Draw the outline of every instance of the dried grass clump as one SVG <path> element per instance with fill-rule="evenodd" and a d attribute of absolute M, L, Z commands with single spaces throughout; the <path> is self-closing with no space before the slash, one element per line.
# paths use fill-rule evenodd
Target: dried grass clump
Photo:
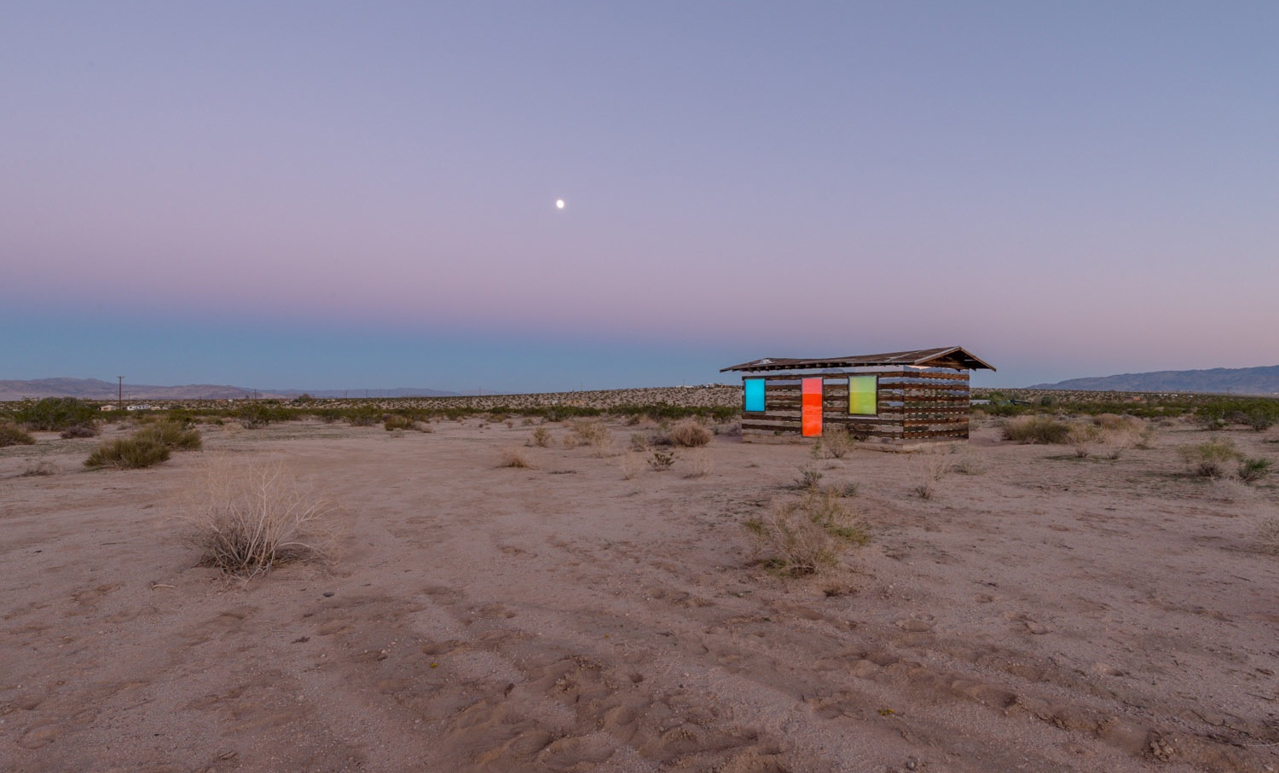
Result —
<path fill-rule="evenodd" d="M 677 454 L 673 451 L 658 449 L 653 449 L 647 460 L 649 467 L 656 472 L 668 471 L 674 464 L 677 458 Z"/>
<path fill-rule="evenodd" d="M 1019 416 L 1007 419 L 1001 425 L 1002 435 L 1005 440 L 1026 444 L 1063 444 L 1069 442 L 1071 424 L 1045 416 Z"/>
<path fill-rule="evenodd" d="M 384 427 L 386 431 L 413 429 L 415 424 L 414 420 L 409 417 L 397 414 L 388 414 L 384 420 Z"/>
<path fill-rule="evenodd" d="M 1279 555 L 1279 517 L 1271 516 L 1262 519 L 1258 524 L 1256 536 L 1259 549 L 1263 552 L 1274 555 Z"/>
<path fill-rule="evenodd" d="M 145 426 L 134 434 L 135 438 L 152 440 L 172 450 L 192 451 L 202 449 L 202 437 L 198 430 L 186 428 L 184 424 L 174 421 L 161 421 L 156 423 Z"/>
<path fill-rule="evenodd" d="M 246 579 L 263 574 L 284 562 L 322 560 L 332 554 L 333 532 L 330 522 L 336 507 L 299 484 L 280 462 L 234 465 L 223 459 L 215 459 L 208 464 L 200 482 L 180 506 L 177 516 L 189 527 L 191 541 L 204 552 L 200 563 Z"/>
<path fill-rule="evenodd" d="M 857 441 L 845 428 L 836 427 L 823 435 L 813 447 L 812 453 L 814 458 L 823 459 L 842 459 L 853 450 Z"/>
<path fill-rule="evenodd" d="M 641 470 L 644 464 L 643 457 L 636 453 L 627 453 L 622 455 L 619 461 L 619 468 L 622 474 L 623 480 L 629 480 L 635 477 Z"/>
<path fill-rule="evenodd" d="M 22 477 L 51 476 L 57 473 L 57 467 L 49 460 L 41 460 L 27 467 L 22 473 Z"/>
<path fill-rule="evenodd" d="M 502 448 L 499 453 L 499 462 L 498 466 L 504 468 L 531 468 L 534 467 L 524 454 L 522 450 L 518 448 Z"/>
<path fill-rule="evenodd" d="M 611 431 L 603 424 L 598 421 L 583 420 L 573 423 L 572 432 L 582 443 L 597 449 L 606 449 L 612 445 L 613 439 Z"/>
<path fill-rule="evenodd" d="M 64 439 L 79 439 L 95 437 L 100 434 L 100 430 L 96 424 L 79 424 L 68 427 L 60 433 L 60 437 Z"/>
<path fill-rule="evenodd" d="M 867 544 L 869 535 L 839 497 L 827 492 L 813 491 L 800 500 L 776 504 L 762 515 L 746 520 L 745 526 L 759 549 L 769 554 L 769 563 L 783 574 L 794 576 L 813 574 L 837 564 L 843 553 L 850 547 Z"/>
<path fill-rule="evenodd" d="M 699 478 L 704 477 L 712 473 L 714 468 L 714 463 L 710 456 L 704 451 L 698 451 L 689 456 L 690 468 L 685 474 L 684 478 Z"/>
<path fill-rule="evenodd" d="M 951 469 L 958 474 L 969 475 L 973 475 L 982 474 L 985 470 L 984 465 L 978 456 L 974 453 L 966 451 L 960 454 L 951 464 Z"/>
<path fill-rule="evenodd" d="M 35 438 L 29 433 L 15 424 L 9 423 L 4 423 L 0 425 L 0 448 L 17 445 L 31 445 L 36 443 Z"/>
<path fill-rule="evenodd" d="M 1237 473 L 1239 479 L 1247 483 L 1255 483 L 1265 478 L 1271 471 L 1272 463 L 1269 459 L 1261 458 L 1245 458 L 1240 461 Z"/>
<path fill-rule="evenodd" d="M 1220 478 L 1225 476 L 1225 464 L 1242 456 L 1235 448 L 1233 441 L 1228 438 L 1215 438 L 1199 444 L 1179 447 L 1179 452 L 1187 465 L 1191 474 L 1211 478 Z"/>
<path fill-rule="evenodd" d="M 673 445 L 686 448 L 700 448 L 709 444 L 713 436 L 712 432 L 701 424 L 694 421 L 683 421 L 673 426 L 666 434 Z"/>
<path fill-rule="evenodd" d="M 119 438 L 94 450 L 86 460 L 84 466 L 94 469 L 105 467 L 113 467 L 119 469 L 138 469 L 150 467 L 168 460 L 170 456 L 170 448 L 152 437 L 142 436 L 142 430 L 127 438 Z"/>
<path fill-rule="evenodd" d="M 530 445 L 543 448 L 548 447 L 552 439 L 552 433 L 545 427 L 537 427 L 531 434 L 529 442 Z"/>

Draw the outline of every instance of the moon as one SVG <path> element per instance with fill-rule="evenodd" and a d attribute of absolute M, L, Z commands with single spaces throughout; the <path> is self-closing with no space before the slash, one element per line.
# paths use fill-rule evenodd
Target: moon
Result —
<path fill-rule="evenodd" d="M 565 203 L 563 199 L 557 199 L 555 203 L 556 208 L 561 210 L 565 207 Z"/>

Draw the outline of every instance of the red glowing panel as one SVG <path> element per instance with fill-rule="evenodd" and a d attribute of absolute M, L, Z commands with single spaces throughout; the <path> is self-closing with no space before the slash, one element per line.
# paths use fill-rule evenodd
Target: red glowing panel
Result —
<path fill-rule="evenodd" d="M 822 420 L 823 378 L 804 378 L 802 382 L 801 392 L 802 398 L 802 435 L 806 437 L 817 437 L 822 435 Z"/>

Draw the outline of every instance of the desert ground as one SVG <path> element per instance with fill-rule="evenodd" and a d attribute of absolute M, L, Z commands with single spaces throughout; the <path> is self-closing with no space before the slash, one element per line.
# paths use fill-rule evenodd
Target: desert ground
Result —
<path fill-rule="evenodd" d="M 525 447 L 534 426 L 474 419 L 436 422 L 429 433 L 306 421 L 254 429 L 203 425 L 204 448 L 145 470 L 85 470 L 81 463 L 102 438 L 73 440 L 37 432 L 38 444 L 0 450 L 0 771 L 793 771 L 1276 771 L 1279 763 L 1279 557 L 1260 550 L 1256 525 L 1279 512 L 1278 476 L 1250 485 L 1189 476 L 1176 447 L 1205 441 L 1209 434 L 1175 421 L 1158 429 L 1149 447 L 1078 458 L 1069 448 L 1005 442 L 992 419 L 979 422 L 968 445 L 926 455 L 856 449 L 841 459 L 814 460 L 806 444 L 758 444 L 723 433 L 659 473 L 627 450 L 631 435 L 654 427 L 609 421 L 613 447 L 563 447 L 570 427 L 550 422 L 551 447 Z M 176 515 L 212 458 L 253 466 L 280 459 L 297 479 L 334 502 L 334 554 L 325 562 L 287 564 L 245 583 L 203 566 Z M 796 578 L 779 574 L 742 524 L 777 503 L 793 500 L 799 470 L 812 464 L 827 484 L 859 484 L 846 501 L 871 538 L 826 572 Z M 1223 432 L 1247 455 L 1279 461 L 1279 430 Z M 501 467 L 503 449 L 518 449 L 532 467 Z M 117 423 L 103 437 L 128 433 Z"/>

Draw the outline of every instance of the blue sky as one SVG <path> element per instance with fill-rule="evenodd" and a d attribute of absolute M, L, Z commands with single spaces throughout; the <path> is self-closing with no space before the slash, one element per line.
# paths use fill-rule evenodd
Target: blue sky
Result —
<path fill-rule="evenodd" d="M 1025 3 L 322 3 L 68 3 L 9 6 L 0 29 L 0 378 L 128 376 L 134 383 L 232 383 L 247 387 L 350 388 L 410 386 L 511 391 L 697 383 L 722 379 L 717 368 L 760 356 L 822 356 L 961 344 L 1000 368 L 976 383 L 1013 385 L 1116 372 L 1279 364 L 1279 217 L 1279 6 L 1269 2 Z"/>

